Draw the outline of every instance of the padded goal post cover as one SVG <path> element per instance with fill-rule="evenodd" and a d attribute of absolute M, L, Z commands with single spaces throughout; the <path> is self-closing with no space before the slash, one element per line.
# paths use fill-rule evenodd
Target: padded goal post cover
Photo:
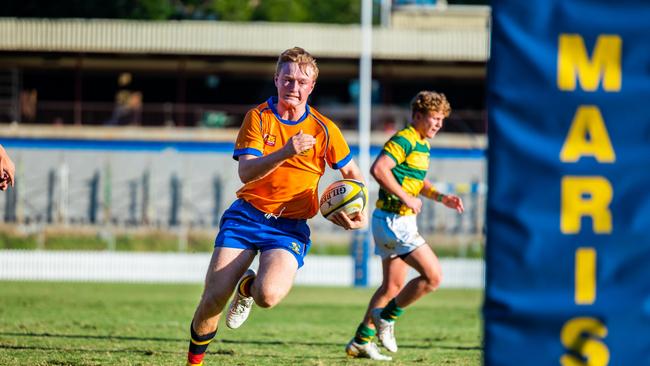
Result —
<path fill-rule="evenodd" d="M 650 365 L 650 150 L 650 3 L 646 0 L 591 0 L 503 0 L 492 2 L 493 28 L 491 39 L 491 57 L 488 68 L 489 159 L 487 219 L 485 326 L 485 366 L 608 365 Z"/>

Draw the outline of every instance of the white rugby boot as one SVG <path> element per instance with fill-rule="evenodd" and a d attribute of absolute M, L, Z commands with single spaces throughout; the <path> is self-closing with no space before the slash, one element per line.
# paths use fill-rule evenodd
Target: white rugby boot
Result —
<path fill-rule="evenodd" d="M 241 295 L 239 291 L 240 285 L 244 279 L 251 277 L 255 277 L 257 273 L 252 269 L 248 269 L 237 283 L 235 294 L 230 304 L 226 319 L 226 324 L 229 328 L 234 329 L 239 328 L 245 321 L 249 315 L 254 301 L 253 296 L 246 297 Z"/>
<path fill-rule="evenodd" d="M 372 320 L 376 328 L 377 332 L 377 336 L 382 344 L 388 351 L 393 352 L 397 352 L 398 348 L 396 340 L 394 334 L 394 321 L 391 321 L 381 318 L 380 314 L 382 310 L 381 308 L 377 308 L 372 310 L 371 314 Z"/>
<path fill-rule="evenodd" d="M 380 350 L 375 343 L 371 342 L 364 344 L 355 343 L 354 338 L 346 345 L 346 352 L 348 356 L 355 358 L 368 358 L 373 360 L 384 361 L 391 361 L 392 357 L 381 354 Z"/>

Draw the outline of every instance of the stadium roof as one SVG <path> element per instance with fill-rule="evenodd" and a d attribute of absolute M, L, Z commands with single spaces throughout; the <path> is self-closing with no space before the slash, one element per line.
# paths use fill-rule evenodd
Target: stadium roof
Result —
<path fill-rule="evenodd" d="M 356 25 L 340 25 L 289 23 L 270 23 L 254 22 L 244 23 L 213 21 L 147 21 L 88 19 L 34 19 L 0 18 L 0 52 L 122 53 L 128 54 L 212 55 L 276 57 L 280 50 L 300 45 L 319 57 L 347 59 L 358 58 L 360 53 L 360 27 Z M 445 17 L 444 27 L 423 27 L 420 17 L 418 25 L 410 28 L 402 23 L 393 27 L 375 27 L 373 34 L 373 57 L 378 60 L 425 61 L 449 61 L 486 62 L 489 55 L 489 11 L 482 10 L 461 17 L 471 17 L 474 21 Z M 438 18 L 443 20 L 441 13 L 437 13 Z"/>

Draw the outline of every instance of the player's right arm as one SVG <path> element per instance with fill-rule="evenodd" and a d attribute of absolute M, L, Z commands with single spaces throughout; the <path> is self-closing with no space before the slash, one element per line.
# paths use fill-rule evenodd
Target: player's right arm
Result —
<path fill-rule="evenodd" d="M 421 210 L 422 202 L 419 198 L 409 195 L 401 186 L 392 173 L 392 169 L 396 166 L 396 162 L 391 157 L 384 153 L 381 153 L 374 162 L 371 168 L 371 173 L 376 180 L 384 190 L 395 195 L 417 215 Z"/>
<path fill-rule="evenodd" d="M 249 154 L 239 155 L 239 161 L 238 172 L 240 179 L 244 184 L 265 177 L 276 169 L 285 161 L 295 155 L 311 149 L 314 145 L 316 140 L 312 135 L 304 134 L 301 129 L 299 133 L 291 137 L 287 143 L 280 149 L 270 154 L 260 157 Z"/>

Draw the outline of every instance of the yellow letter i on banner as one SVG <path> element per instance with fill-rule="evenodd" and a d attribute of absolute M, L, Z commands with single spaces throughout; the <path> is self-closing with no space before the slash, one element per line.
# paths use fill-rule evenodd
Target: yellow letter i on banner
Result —
<path fill-rule="evenodd" d="M 585 247 L 581 247 L 576 250 L 575 261 L 575 303 L 579 305 L 589 305 L 593 304 L 596 298 L 596 262 L 597 256 L 595 248 Z"/>

